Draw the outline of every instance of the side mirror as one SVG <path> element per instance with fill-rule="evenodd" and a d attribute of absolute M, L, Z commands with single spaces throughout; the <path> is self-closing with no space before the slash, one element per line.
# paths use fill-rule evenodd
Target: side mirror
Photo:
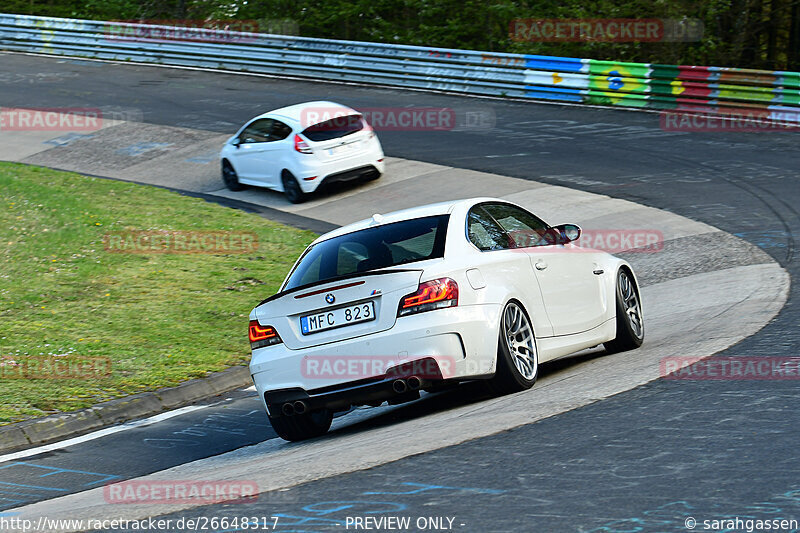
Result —
<path fill-rule="evenodd" d="M 240 147 L 241 141 L 239 138 L 234 138 L 230 143 L 238 149 Z"/>
<path fill-rule="evenodd" d="M 561 224 L 552 228 L 556 232 L 557 241 L 553 244 L 566 244 L 577 240 L 580 238 L 582 231 L 578 225 L 574 224 Z"/>

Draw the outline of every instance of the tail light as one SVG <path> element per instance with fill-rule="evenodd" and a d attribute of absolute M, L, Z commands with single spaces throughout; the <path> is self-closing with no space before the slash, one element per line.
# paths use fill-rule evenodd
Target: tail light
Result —
<path fill-rule="evenodd" d="M 294 147 L 297 152 L 305 154 L 311 154 L 313 153 L 307 142 L 303 140 L 297 133 L 294 137 Z"/>
<path fill-rule="evenodd" d="M 456 282 L 449 278 L 442 278 L 425 282 L 420 284 L 416 292 L 405 296 L 401 299 L 398 309 L 398 316 L 405 316 L 417 313 L 448 307 L 453 307 L 458 305 L 458 287 Z"/>
<path fill-rule="evenodd" d="M 367 137 L 367 141 L 372 139 L 376 136 L 374 130 L 370 124 L 364 119 L 362 119 L 363 125 L 363 130 L 368 133 Z"/>
<path fill-rule="evenodd" d="M 257 320 L 251 320 L 249 324 L 249 338 L 251 345 L 251 349 L 255 349 L 281 343 L 282 341 L 274 327 L 270 326 L 261 326 Z"/>

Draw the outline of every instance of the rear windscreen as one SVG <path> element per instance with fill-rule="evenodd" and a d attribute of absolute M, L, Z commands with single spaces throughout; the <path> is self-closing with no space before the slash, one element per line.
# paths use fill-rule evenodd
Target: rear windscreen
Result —
<path fill-rule="evenodd" d="M 403 221 L 369 228 L 323 241 L 309 248 L 291 274 L 284 289 L 286 290 L 343 276 L 430 259 L 443 257 L 446 231 L 449 215 L 439 215 Z"/>
<path fill-rule="evenodd" d="M 325 141 L 342 137 L 355 133 L 364 129 L 365 124 L 361 115 L 350 115 L 337 117 L 308 127 L 301 133 L 308 139 L 316 142 Z"/>

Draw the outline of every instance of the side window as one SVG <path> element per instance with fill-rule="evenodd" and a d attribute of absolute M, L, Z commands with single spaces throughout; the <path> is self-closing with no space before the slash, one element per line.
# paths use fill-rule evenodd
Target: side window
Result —
<path fill-rule="evenodd" d="M 502 228 L 480 207 L 473 207 L 470 212 L 467 219 L 467 231 L 469 240 L 482 251 L 502 249 L 507 249 L 511 247 L 508 236 Z"/>
<path fill-rule="evenodd" d="M 244 144 L 268 142 L 269 140 L 271 127 L 274 121 L 271 119 L 260 119 L 253 122 L 246 127 L 238 137 L 240 142 Z"/>
<path fill-rule="evenodd" d="M 269 140 L 272 141 L 277 141 L 282 140 L 288 137 L 292 132 L 292 128 L 284 123 L 277 120 L 273 120 L 272 128 Z"/>
<path fill-rule="evenodd" d="M 540 219 L 528 212 L 518 207 L 506 204 L 490 204 L 483 207 L 500 225 L 508 234 L 513 248 L 520 248 L 553 244 L 548 239 L 548 225 Z"/>

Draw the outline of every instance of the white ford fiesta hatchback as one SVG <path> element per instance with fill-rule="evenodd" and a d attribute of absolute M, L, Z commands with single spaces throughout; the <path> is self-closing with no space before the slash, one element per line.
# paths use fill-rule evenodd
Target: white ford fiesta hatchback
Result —
<path fill-rule="evenodd" d="M 384 173 L 384 155 L 377 136 L 361 114 L 351 108 L 327 101 L 315 101 L 277 109 L 253 118 L 225 143 L 220 155 L 223 181 L 230 190 L 240 190 L 246 185 L 260 186 L 284 192 L 290 202 L 299 203 L 324 183 L 376 179 Z"/>
<path fill-rule="evenodd" d="M 274 430 L 285 440 L 298 440 L 323 434 L 329 429 L 333 413 L 359 405 L 398 403 L 418 398 L 420 390 L 431 390 L 463 380 L 485 379 L 495 393 L 521 391 L 535 384 L 539 364 L 603 343 L 609 352 L 640 347 L 645 333 L 637 281 L 630 264 L 607 253 L 576 246 L 581 228 L 570 224 L 551 227 L 524 208 L 502 200 L 483 198 L 435 204 L 373 217 L 335 230 L 316 239 L 296 262 L 277 294 L 261 302 L 250 314 L 249 335 L 252 350 L 251 373 Z"/>

